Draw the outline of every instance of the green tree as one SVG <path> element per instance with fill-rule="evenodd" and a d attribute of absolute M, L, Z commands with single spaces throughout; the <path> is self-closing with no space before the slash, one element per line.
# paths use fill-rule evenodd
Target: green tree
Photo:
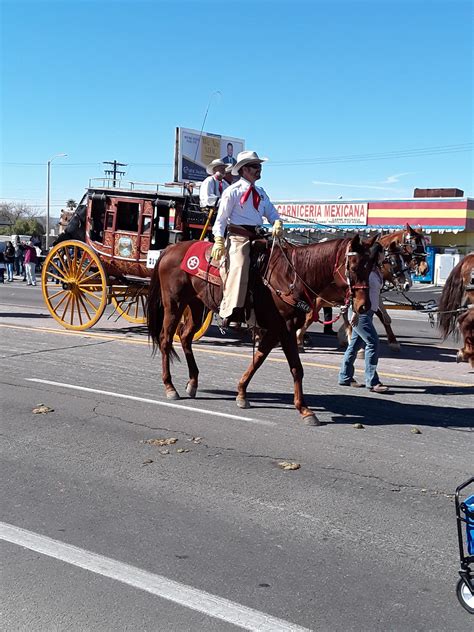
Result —
<path fill-rule="evenodd" d="M 39 236 L 45 234 L 45 230 L 41 222 L 34 218 L 21 218 L 16 220 L 10 230 L 10 234 L 25 235 L 31 235 L 35 234 Z M 2 234 L 8 234 L 7 232 Z"/>

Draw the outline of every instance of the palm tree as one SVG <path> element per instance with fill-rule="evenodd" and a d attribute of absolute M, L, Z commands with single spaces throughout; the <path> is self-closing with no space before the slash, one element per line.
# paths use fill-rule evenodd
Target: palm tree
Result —
<path fill-rule="evenodd" d="M 73 199 L 68 199 L 66 205 L 67 207 L 70 211 L 74 211 L 77 206 L 77 202 Z"/>

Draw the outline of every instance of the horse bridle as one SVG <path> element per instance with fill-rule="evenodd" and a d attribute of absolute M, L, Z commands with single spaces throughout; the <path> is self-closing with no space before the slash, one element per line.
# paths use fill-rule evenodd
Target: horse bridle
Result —
<path fill-rule="evenodd" d="M 404 237 L 402 243 L 402 251 L 407 255 L 411 257 L 416 260 L 418 259 L 420 260 L 425 259 L 428 255 L 425 246 L 425 239 L 421 234 L 415 237 L 404 234 Z"/>
<path fill-rule="evenodd" d="M 401 248 L 394 251 L 388 248 L 384 248 L 384 259 L 382 264 L 388 264 L 392 275 L 398 282 L 402 276 L 406 278 L 406 273 L 410 274 L 410 269 L 403 257 Z"/>

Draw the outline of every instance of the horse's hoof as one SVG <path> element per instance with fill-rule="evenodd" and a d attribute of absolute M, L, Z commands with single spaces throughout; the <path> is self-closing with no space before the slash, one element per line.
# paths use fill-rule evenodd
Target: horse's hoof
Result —
<path fill-rule="evenodd" d="M 179 400 L 180 398 L 180 397 L 177 391 L 173 390 L 171 391 L 167 391 L 166 394 L 166 398 L 170 400 Z"/>
<path fill-rule="evenodd" d="M 389 349 L 394 352 L 400 352 L 400 344 L 396 343 L 392 343 L 390 344 L 389 345 Z"/>
<path fill-rule="evenodd" d="M 462 350 L 458 350 L 456 356 L 456 361 L 457 363 L 468 362 L 468 360 L 465 356 L 463 351 Z"/>
<path fill-rule="evenodd" d="M 250 408 L 250 404 L 248 400 L 245 398 L 240 397 L 236 397 L 236 402 L 238 407 L 242 409 L 245 409 Z"/>
<path fill-rule="evenodd" d="M 187 395 L 191 398 L 195 398 L 196 396 L 197 391 L 197 387 L 194 386 L 189 383 L 186 386 L 186 391 Z"/>
<path fill-rule="evenodd" d="M 307 415 L 303 417 L 303 423 L 307 426 L 313 426 L 313 427 L 322 425 L 322 423 L 317 417 L 313 412 L 313 414 Z"/>

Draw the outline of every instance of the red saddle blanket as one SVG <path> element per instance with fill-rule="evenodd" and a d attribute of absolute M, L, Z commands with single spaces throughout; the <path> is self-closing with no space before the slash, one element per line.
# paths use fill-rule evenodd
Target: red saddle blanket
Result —
<path fill-rule="evenodd" d="M 218 268 L 210 263 L 210 255 L 213 244 L 206 241 L 198 241 L 191 244 L 186 253 L 180 265 L 181 269 L 191 275 L 194 275 L 215 285 L 222 285 L 222 280 Z"/>

